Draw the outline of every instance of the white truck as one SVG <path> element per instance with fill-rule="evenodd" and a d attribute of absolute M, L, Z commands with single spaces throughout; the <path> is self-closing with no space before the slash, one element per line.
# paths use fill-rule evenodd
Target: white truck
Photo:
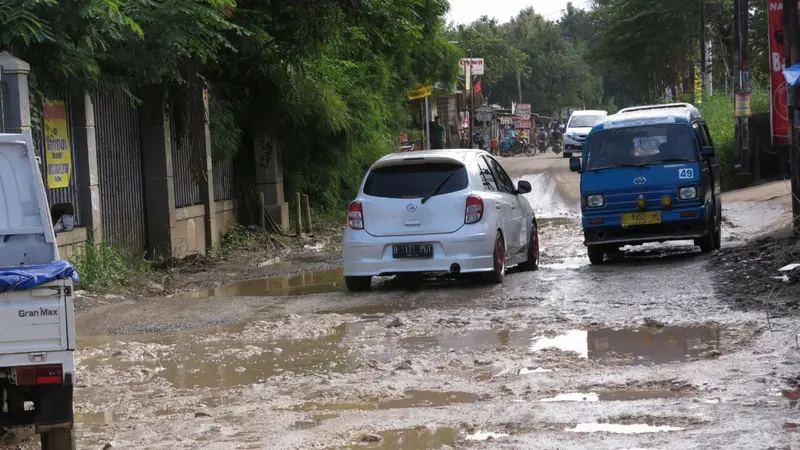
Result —
<path fill-rule="evenodd" d="M 78 278 L 72 266 L 60 260 L 55 233 L 69 231 L 74 227 L 73 207 L 68 204 L 59 204 L 49 208 L 39 167 L 29 135 L 20 134 L 0 134 L 0 428 L 34 427 L 41 436 L 42 449 L 47 450 L 66 450 L 75 448 L 73 429 L 73 388 L 75 384 L 75 366 L 73 354 L 76 346 L 73 288 Z"/>

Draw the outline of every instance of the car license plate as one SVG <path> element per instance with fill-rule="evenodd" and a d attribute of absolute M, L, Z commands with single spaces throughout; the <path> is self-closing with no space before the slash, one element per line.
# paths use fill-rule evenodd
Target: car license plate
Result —
<path fill-rule="evenodd" d="M 433 248 L 432 244 L 402 244 L 400 245 L 393 245 L 393 258 L 433 258 Z"/>
<path fill-rule="evenodd" d="M 640 225 L 660 224 L 662 221 L 661 211 L 655 211 L 653 212 L 648 212 L 625 214 L 621 214 L 621 223 L 623 226 Z"/>

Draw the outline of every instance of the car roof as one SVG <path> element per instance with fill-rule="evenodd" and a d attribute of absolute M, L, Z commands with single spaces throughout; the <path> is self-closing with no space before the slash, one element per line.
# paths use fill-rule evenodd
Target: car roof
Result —
<path fill-rule="evenodd" d="M 638 126 L 643 125 L 642 120 L 649 124 L 664 123 L 675 123 L 689 125 L 695 120 L 702 118 L 699 110 L 690 104 L 680 103 L 681 104 L 654 105 L 626 108 L 615 114 L 608 117 L 594 126 L 591 131 L 592 133 L 609 128 L 618 128 Z"/>
<path fill-rule="evenodd" d="M 405 163 L 418 163 L 422 160 L 428 160 L 432 162 L 455 162 L 466 165 L 468 155 L 488 154 L 488 152 L 478 149 L 444 149 L 442 150 L 428 150 L 408 152 L 399 152 L 390 154 L 383 157 L 374 163 L 370 170 L 381 167 L 395 165 Z"/>
<path fill-rule="evenodd" d="M 592 115 L 608 115 L 607 111 L 601 110 L 575 110 L 571 115 L 571 116 Z"/>

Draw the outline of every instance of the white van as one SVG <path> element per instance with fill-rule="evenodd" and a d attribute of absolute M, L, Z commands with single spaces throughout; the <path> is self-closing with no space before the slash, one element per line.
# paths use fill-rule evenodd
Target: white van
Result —
<path fill-rule="evenodd" d="M 607 111 L 599 110 L 579 110 L 572 113 L 567 124 L 564 136 L 564 150 L 563 154 L 565 158 L 571 157 L 573 153 L 581 153 L 586 137 L 589 133 L 594 125 L 605 119 L 608 115 Z"/>
<path fill-rule="evenodd" d="M 71 450 L 75 448 L 73 429 L 73 390 L 75 383 L 75 364 L 73 355 L 76 345 L 73 293 L 78 277 L 70 263 L 60 260 L 55 234 L 72 230 L 74 225 L 73 207 L 69 204 L 48 205 L 38 161 L 28 134 L 0 134 L 0 246 L 0 428 L 33 427 L 41 435 L 42 450 Z"/>

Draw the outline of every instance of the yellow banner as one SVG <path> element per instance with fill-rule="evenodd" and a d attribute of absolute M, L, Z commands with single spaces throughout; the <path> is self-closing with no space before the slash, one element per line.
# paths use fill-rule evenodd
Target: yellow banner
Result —
<path fill-rule="evenodd" d="M 66 106 L 64 101 L 52 101 L 44 105 L 45 157 L 48 188 L 64 188 L 69 187 L 70 183 L 72 168 L 71 154 L 68 125 L 66 113 Z"/>
<path fill-rule="evenodd" d="M 409 91 L 408 96 L 408 100 L 414 100 L 424 98 L 430 96 L 432 93 L 432 85 L 425 85 Z"/>

